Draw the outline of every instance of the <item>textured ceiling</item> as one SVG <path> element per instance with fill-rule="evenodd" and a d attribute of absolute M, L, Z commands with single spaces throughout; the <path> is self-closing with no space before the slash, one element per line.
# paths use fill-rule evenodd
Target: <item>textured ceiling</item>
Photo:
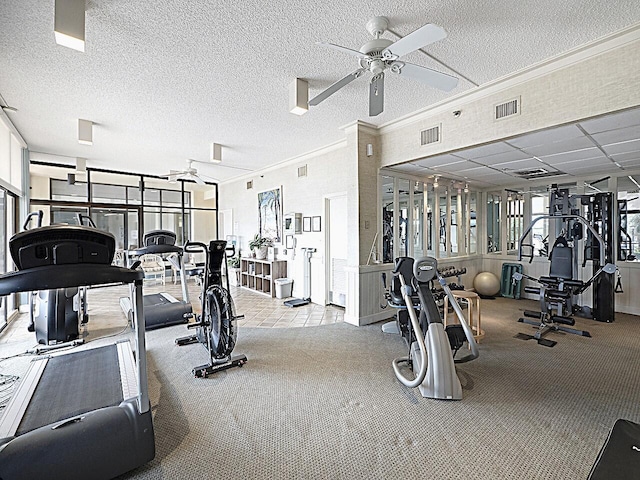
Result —
<path fill-rule="evenodd" d="M 344 2 L 252 1 L 87 0 L 85 54 L 56 45 L 53 36 L 54 0 L 1 0 L 0 5 L 0 93 L 6 102 L 19 110 L 8 115 L 34 152 L 88 158 L 88 166 L 158 174 L 184 167 L 186 159 L 207 160 L 210 141 L 223 145 L 223 165 L 199 165 L 202 173 L 224 180 L 291 158 L 342 139 L 341 126 L 360 119 L 378 126 L 447 98 L 640 21 L 640 5 L 637 0 L 606 2 L 599 0 L 531 0 L 515 3 L 510 0 L 359 1 Z M 314 44 L 322 40 L 357 49 L 371 38 L 364 26 L 373 15 L 387 15 L 392 32 L 404 36 L 426 23 L 436 23 L 448 31 L 448 37 L 424 50 L 464 76 L 455 90 L 446 94 L 409 79 L 387 74 L 384 114 L 368 118 L 368 87 L 365 79 L 358 79 L 303 116 L 288 114 L 288 87 L 295 77 L 308 79 L 311 97 L 357 68 L 356 59 Z M 93 146 L 77 144 L 77 121 L 80 117 L 95 122 Z M 452 73 L 422 52 L 415 52 L 403 58 L 411 62 Z M 527 164 L 527 158 L 507 148 L 503 161 Z M 389 32 L 384 37 L 398 39 Z"/>

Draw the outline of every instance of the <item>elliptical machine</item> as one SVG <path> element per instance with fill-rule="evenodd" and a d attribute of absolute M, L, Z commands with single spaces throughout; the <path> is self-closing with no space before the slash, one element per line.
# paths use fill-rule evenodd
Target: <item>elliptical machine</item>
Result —
<path fill-rule="evenodd" d="M 40 352 L 83 344 L 85 339 L 80 338 L 79 326 L 84 326 L 89 320 L 87 312 L 86 287 L 71 287 L 30 292 L 29 319 L 28 331 L 35 332 L 39 345 L 37 349 Z M 23 225 L 23 231 L 28 230 L 31 222 L 35 217 L 37 228 L 42 227 L 43 212 L 39 210 L 31 213 L 27 216 Z M 84 226 L 86 220 L 86 226 L 96 228 L 95 224 L 90 217 L 77 213 L 77 225 Z"/>
<path fill-rule="evenodd" d="M 423 397 L 448 400 L 462 400 L 462 388 L 455 369 L 455 364 L 471 361 L 480 355 L 471 329 L 466 322 L 462 311 L 442 275 L 438 272 L 436 258 L 426 257 L 415 261 L 408 257 L 402 257 L 393 272 L 400 282 L 402 295 L 410 322 L 398 325 L 400 332 L 407 341 L 410 355 L 393 360 L 392 365 L 395 374 L 399 381 L 409 388 L 418 387 Z M 447 296 L 459 319 L 459 324 L 444 327 L 439 309 L 431 291 L 431 284 L 436 279 Z M 462 358 L 454 358 L 464 342 L 468 343 L 470 353 Z M 415 374 L 414 378 L 406 377 L 399 367 L 404 363 L 408 364 Z M 413 264 L 412 276 L 407 284 L 405 277 L 408 273 L 407 265 Z M 420 320 L 416 312 L 420 311 Z"/>
<path fill-rule="evenodd" d="M 235 246 L 227 247 L 225 240 L 212 240 L 208 245 L 198 242 L 187 242 L 184 247 L 184 253 L 205 253 L 205 270 L 203 275 L 201 299 L 203 312 L 199 315 L 195 314 L 196 321 L 187 325 L 187 329 L 196 328 L 196 334 L 179 338 L 175 340 L 176 345 L 181 346 L 199 342 L 207 349 L 210 359 L 209 363 L 192 368 L 192 372 L 195 377 L 205 378 L 211 374 L 234 367 L 242 367 L 247 361 L 247 357 L 243 355 L 231 356 L 236 343 L 237 335 L 237 320 L 245 317 L 235 315 L 235 309 L 229 289 L 228 270 L 226 276 L 226 289 L 223 285 L 222 264 L 226 265 L 226 249 L 232 251 L 231 256 L 235 256 Z"/>

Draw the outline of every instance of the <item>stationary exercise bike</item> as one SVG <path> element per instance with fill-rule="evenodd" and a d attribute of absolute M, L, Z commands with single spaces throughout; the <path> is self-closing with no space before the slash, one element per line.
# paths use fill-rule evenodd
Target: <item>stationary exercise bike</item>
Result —
<path fill-rule="evenodd" d="M 210 359 L 210 363 L 193 368 L 192 372 L 195 377 L 205 378 L 211 374 L 234 367 L 242 367 L 247 361 L 247 357 L 243 355 L 231 356 L 236 343 L 237 335 L 237 319 L 244 318 L 244 315 L 235 316 L 234 305 L 229 289 L 228 271 L 226 277 L 226 289 L 223 285 L 222 276 L 222 264 L 226 265 L 226 240 L 212 240 L 208 245 L 197 242 L 188 242 L 184 247 L 184 253 L 205 253 L 205 269 L 203 274 L 201 300 L 202 304 L 202 311 L 201 315 L 193 314 L 197 321 L 187 324 L 187 328 L 196 328 L 196 334 L 179 338 L 175 340 L 176 345 L 181 346 L 199 342 L 207 349 Z M 232 252 L 231 256 L 235 256 L 235 246 L 227 248 Z"/>

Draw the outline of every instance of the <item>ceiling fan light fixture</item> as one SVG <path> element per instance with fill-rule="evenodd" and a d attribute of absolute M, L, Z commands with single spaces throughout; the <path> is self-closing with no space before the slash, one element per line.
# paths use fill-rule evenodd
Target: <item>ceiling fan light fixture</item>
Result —
<path fill-rule="evenodd" d="M 78 143 L 86 145 L 93 145 L 92 130 L 93 122 L 88 120 L 80 119 L 78 121 Z"/>
<path fill-rule="evenodd" d="M 308 111 L 308 82 L 297 77 L 291 84 L 289 90 L 289 112 L 298 115 L 302 115 Z"/>
<path fill-rule="evenodd" d="M 222 146 L 219 144 L 215 143 L 211 143 L 210 146 L 210 161 L 213 163 L 221 163 L 222 161 Z"/>
<path fill-rule="evenodd" d="M 55 0 L 54 29 L 55 39 L 57 44 L 79 51 L 84 52 L 85 44 L 85 0 Z"/>

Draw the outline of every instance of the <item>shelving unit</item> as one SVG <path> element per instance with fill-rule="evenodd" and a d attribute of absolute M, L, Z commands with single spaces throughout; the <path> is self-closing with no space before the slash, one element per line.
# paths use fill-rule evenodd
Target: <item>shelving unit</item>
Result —
<path fill-rule="evenodd" d="M 270 296 L 275 298 L 275 286 L 274 279 L 283 278 L 287 276 L 287 262 L 284 260 L 260 260 L 252 258 L 241 258 L 241 286 Z"/>

